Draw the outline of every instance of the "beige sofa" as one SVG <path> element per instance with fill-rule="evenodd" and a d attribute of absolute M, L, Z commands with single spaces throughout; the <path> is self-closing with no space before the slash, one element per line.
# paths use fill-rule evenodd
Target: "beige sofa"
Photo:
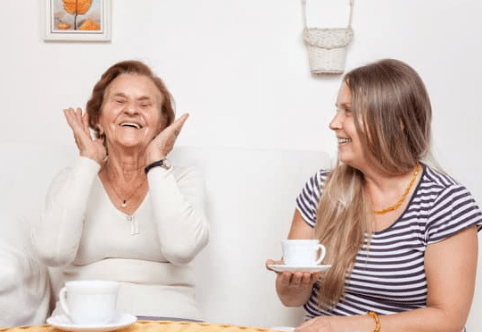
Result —
<path fill-rule="evenodd" d="M 320 168 L 330 166 L 330 158 L 322 151 L 262 150 L 258 149 L 177 147 L 170 157 L 175 164 L 196 166 L 205 176 L 207 196 L 207 212 L 211 228 L 211 238 L 208 245 L 194 261 L 197 281 L 197 297 L 208 322 L 266 327 L 299 325 L 303 318 L 303 309 L 284 308 L 277 298 L 274 287 L 274 274 L 265 270 L 265 258 L 279 258 L 281 254 L 280 240 L 287 236 L 295 203 L 295 198 L 307 179 Z M 57 146 L 36 144 L 0 143 L 0 153 L 2 160 L 0 167 L 0 258 L 0 326 L 35 324 L 44 323 L 52 299 L 49 293 L 56 294 L 60 286 L 56 281 L 55 274 L 33 260 L 28 251 L 28 221 L 38 216 L 43 204 L 45 194 L 52 177 L 62 168 L 73 163 L 77 157 L 77 151 L 73 145 L 61 145 Z M 482 309 L 482 291 L 478 287 L 467 327 L 469 331 L 478 331 L 482 325 L 482 317 L 478 314 Z"/>

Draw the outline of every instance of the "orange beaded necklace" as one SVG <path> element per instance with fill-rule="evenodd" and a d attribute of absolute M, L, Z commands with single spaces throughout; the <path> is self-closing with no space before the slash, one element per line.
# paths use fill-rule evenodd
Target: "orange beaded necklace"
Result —
<path fill-rule="evenodd" d="M 393 205 L 384 209 L 377 210 L 373 210 L 374 215 L 375 214 L 383 214 L 396 210 L 404 201 L 409 192 L 413 185 L 416 179 L 420 169 L 420 165 L 418 163 L 417 166 L 413 175 L 413 177 L 401 198 Z"/>

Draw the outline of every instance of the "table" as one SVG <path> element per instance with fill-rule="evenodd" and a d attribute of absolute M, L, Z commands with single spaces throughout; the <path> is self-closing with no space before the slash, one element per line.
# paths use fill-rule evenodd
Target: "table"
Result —
<path fill-rule="evenodd" d="M 119 332 L 265 332 L 274 331 L 264 328 L 260 328 L 245 326 L 241 326 L 225 324 L 213 324 L 201 322 L 175 321 L 160 321 L 138 320 L 136 323 L 129 327 L 117 330 Z M 34 326 L 26 326 L 6 328 L 0 328 L 0 332 L 57 332 L 62 331 L 47 324 Z"/>

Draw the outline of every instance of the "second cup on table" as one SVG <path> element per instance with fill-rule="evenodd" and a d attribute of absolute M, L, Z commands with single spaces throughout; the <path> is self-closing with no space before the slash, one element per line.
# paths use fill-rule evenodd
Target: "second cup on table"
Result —
<path fill-rule="evenodd" d="M 117 296 L 119 288 L 119 283 L 114 281 L 90 280 L 83 280 L 79 281 L 70 281 L 60 290 L 59 297 L 60 304 L 63 310 L 70 318 L 74 324 L 83 325 L 100 325 L 112 323 L 117 316 L 116 308 Z"/>
<path fill-rule="evenodd" d="M 310 267 L 313 266 L 320 265 L 324 258 L 326 253 L 326 248 L 315 239 L 314 240 L 298 239 L 289 239 L 282 241 L 282 247 L 284 264 L 290 266 Z"/>

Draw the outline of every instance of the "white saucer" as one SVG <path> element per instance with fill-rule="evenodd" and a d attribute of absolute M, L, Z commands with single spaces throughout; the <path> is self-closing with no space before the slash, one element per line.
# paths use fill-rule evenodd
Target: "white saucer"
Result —
<path fill-rule="evenodd" d="M 115 322 L 109 324 L 103 325 L 80 325 L 74 324 L 68 316 L 64 315 L 60 315 L 51 317 L 47 319 L 47 323 L 58 329 L 66 331 L 81 332 L 99 332 L 112 331 L 123 328 L 129 326 L 133 324 L 137 321 L 136 317 L 130 314 L 119 314 L 118 320 L 117 318 Z"/>
<path fill-rule="evenodd" d="M 321 272 L 331 268 L 331 265 L 326 265 L 304 266 L 293 266 L 285 265 L 271 264 L 267 266 L 272 270 L 278 272 L 283 272 L 287 271 L 292 272 L 298 271 L 315 272 Z"/>

